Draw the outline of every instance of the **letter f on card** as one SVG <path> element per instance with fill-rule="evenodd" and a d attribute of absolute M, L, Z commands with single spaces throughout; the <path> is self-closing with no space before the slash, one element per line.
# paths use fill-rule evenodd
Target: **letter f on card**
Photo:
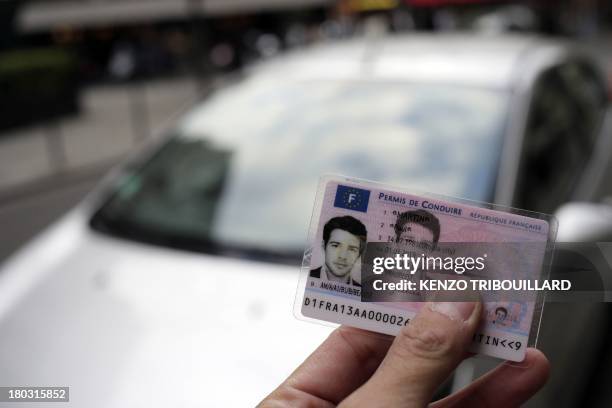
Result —
<path fill-rule="evenodd" d="M 358 188 L 341 185 L 338 185 L 334 202 L 334 207 L 343 208 L 363 212 L 367 212 L 370 193 L 370 191 Z"/>

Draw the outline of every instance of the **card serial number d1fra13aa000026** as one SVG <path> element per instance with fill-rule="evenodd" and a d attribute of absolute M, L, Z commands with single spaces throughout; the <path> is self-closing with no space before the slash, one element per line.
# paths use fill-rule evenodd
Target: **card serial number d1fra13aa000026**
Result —
<path fill-rule="evenodd" d="M 308 242 L 303 261 L 294 312 L 298 318 L 346 325 L 395 336 L 417 313 L 427 300 L 446 301 L 472 300 L 477 296 L 484 302 L 481 323 L 472 339 L 470 351 L 481 354 L 518 362 L 524 360 L 526 348 L 535 345 L 543 306 L 542 284 L 546 282 L 557 223 L 552 216 L 484 203 L 397 188 L 372 182 L 337 176 L 325 176 L 320 181 L 309 232 Z"/>

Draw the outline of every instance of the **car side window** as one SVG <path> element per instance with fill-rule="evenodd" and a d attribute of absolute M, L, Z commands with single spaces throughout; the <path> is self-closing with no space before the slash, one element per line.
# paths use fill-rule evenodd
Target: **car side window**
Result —
<path fill-rule="evenodd" d="M 577 183 L 591 155 L 604 116 L 606 96 L 605 88 L 597 73 L 588 63 L 577 61 L 555 67 L 545 72 L 536 83 L 527 120 L 518 187 L 515 201 L 515 205 L 534 211 L 551 212 L 561 203 L 569 198 Z"/>

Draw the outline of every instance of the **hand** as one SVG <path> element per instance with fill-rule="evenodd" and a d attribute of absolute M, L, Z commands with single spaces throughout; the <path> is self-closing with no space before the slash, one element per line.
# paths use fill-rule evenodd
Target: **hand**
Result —
<path fill-rule="evenodd" d="M 265 399 L 261 402 L 260 407 L 330 407 L 338 405 L 349 407 L 426 407 L 436 389 L 468 355 L 466 351 L 479 322 L 482 306 L 479 302 L 460 303 L 427 303 L 413 320 L 395 338 L 357 329 L 342 326 L 334 331 L 312 355 L 284 382 Z M 536 393 L 546 382 L 549 370 L 549 364 L 545 356 L 537 349 L 527 349 L 525 360 L 519 364 L 502 364 L 462 390 L 432 404 L 433 408 L 474 406 L 502 408 L 519 406 Z"/>

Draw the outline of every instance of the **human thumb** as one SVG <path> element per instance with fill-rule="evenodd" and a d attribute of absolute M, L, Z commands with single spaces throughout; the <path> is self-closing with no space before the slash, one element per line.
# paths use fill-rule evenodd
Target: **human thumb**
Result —
<path fill-rule="evenodd" d="M 343 402 L 340 406 L 365 406 L 369 407 L 382 406 L 388 407 L 399 406 L 423 407 L 427 405 L 436 389 L 450 374 L 465 357 L 468 346 L 480 320 L 482 306 L 481 302 L 427 302 L 412 321 L 397 335 L 386 356 L 373 376 Z"/>

